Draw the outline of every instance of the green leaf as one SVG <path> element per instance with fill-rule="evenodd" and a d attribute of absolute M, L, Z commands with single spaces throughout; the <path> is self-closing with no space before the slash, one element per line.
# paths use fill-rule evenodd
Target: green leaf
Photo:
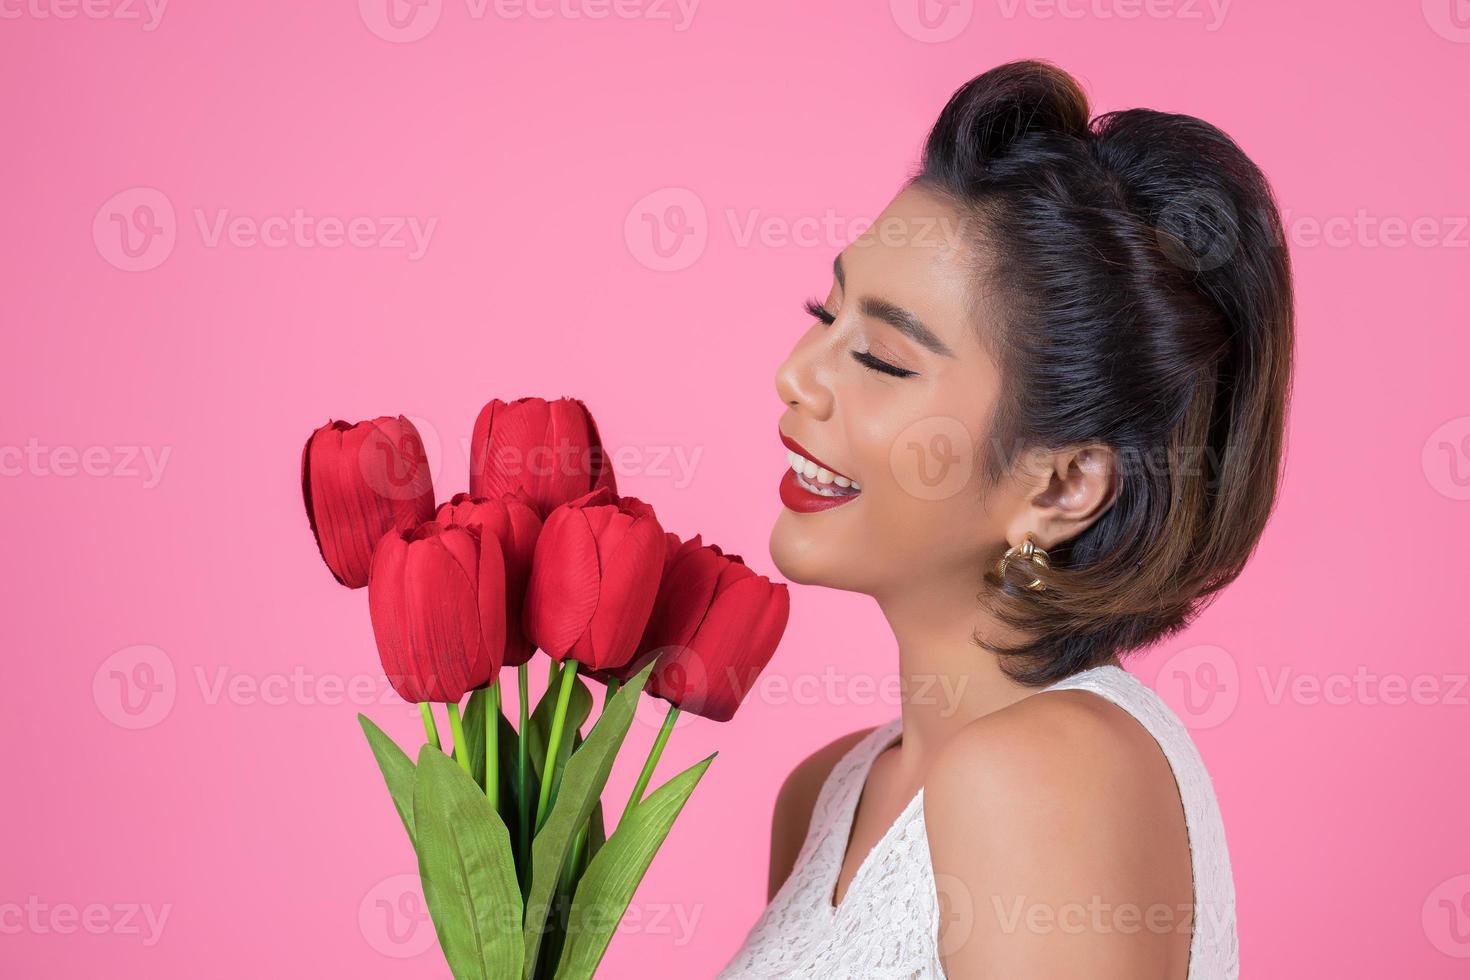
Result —
<path fill-rule="evenodd" d="M 606 836 L 603 811 L 600 799 L 589 820 L 589 827 L 588 844 L 585 859 L 589 860 L 594 857 L 606 840 Z"/>
<path fill-rule="evenodd" d="M 463 727 L 468 750 L 470 755 L 472 776 L 483 790 L 485 783 L 486 761 L 484 755 L 484 728 L 485 714 L 488 703 L 488 693 L 486 688 L 479 688 L 471 691 L 463 713 Z"/>
<path fill-rule="evenodd" d="M 366 716 L 359 713 L 358 718 L 382 773 L 397 811 L 408 833 L 411 842 L 415 840 L 413 803 L 415 772 L 414 764 L 401 749 Z"/>
<path fill-rule="evenodd" d="M 521 973 L 523 954 L 521 927 L 522 904 L 507 830 L 481 790 L 447 755 L 427 744 L 420 751 L 414 793 L 414 815 L 421 882 L 443 951 L 456 980 L 505 980 Z"/>
<path fill-rule="evenodd" d="M 651 662 L 616 693 L 606 706 L 589 733 L 586 740 L 569 758 L 548 818 L 533 843 L 531 888 L 525 905 L 525 980 L 532 980 L 540 951 L 542 936 L 560 877 L 578 830 L 588 819 L 604 788 L 617 753 L 631 724 L 640 694 L 653 666 Z"/>
<path fill-rule="evenodd" d="M 587 980 L 594 973 L 636 889 L 691 793 L 715 756 L 713 754 L 674 777 L 633 808 L 589 864 L 576 890 L 555 980 Z"/>

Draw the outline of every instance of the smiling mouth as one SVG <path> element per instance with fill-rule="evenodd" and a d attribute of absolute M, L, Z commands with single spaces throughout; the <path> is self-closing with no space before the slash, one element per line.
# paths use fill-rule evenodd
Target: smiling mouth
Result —
<path fill-rule="evenodd" d="M 834 472 L 793 450 L 788 449 L 787 456 L 790 467 L 796 475 L 798 484 L 804 489 L 825 496 L 854 496 L 862 490 L 859 484 L 842 474 Z"/>
<path fill-rule="evenodd" d="M 831 473 L 824 468 L 819 468 L 810 476 L 806 475 L 808 466 L 813 468 L 814 464 L 793 452 L 790 461 L 798 486 L 807 491 L 821 496 L 834 497 L 845 497 L 856 496 L 860 491 L 860 486 L 853 484 L 846 478 Z M 829 482 L 821 483 L 821 477 L 826 477 Z"/>
<path fill-rule="evenodd" d="M 799 444 L 782 433 L 781 440 L 787 451 L 788 468 L 782 478 L 780 487 L 782 503 L 793 511 L 808 513 L 829 509 L 855 499 L 861 492 L 861 485 L 847 475 L 831 468 L 814 458 Z"/>

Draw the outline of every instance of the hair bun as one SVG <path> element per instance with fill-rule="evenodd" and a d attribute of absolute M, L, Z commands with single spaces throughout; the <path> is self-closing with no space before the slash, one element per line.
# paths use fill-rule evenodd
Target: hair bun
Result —
<path fill-rule="evenodd" d="M 1062 69 L 1042 61 L 1017 61 L 998 66 L 970 80 L 952 95 L 931 131 L 925 150 L 925 169 L 956 171 L 973 168 L 977 162 L 1001 158 L 1030 136 L 1091 139 L 1089 99 L 1074 79 Z"/>

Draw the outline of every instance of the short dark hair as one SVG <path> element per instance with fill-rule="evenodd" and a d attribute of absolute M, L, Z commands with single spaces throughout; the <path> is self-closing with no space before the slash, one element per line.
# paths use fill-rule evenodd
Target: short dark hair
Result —
<path fill-rule="evenodd" d="M 989 644 L 1011 676 L 1027 684 L 1047 684 L 1182 630 L 1215 594 L 1240 574 L 1266 525 L 1278 491 L 1293 360 L 1293 306 L 1290 266 L 1277 206 L 1263 173 L 1224 132 L 1196 117 L 1144 109 L 1117 110 L 1090 119 L 1088 99 L 1071 75 L 1045 62 L 1020 61 L 990 69 L 955 91 L 927 138 L 921 168 L 910 182 L 934 192 L 973 222 L 986 283 L 999 287 L 1001 327 L 984 341 L 1000 365 L 1002 390 L 980 473 L 992 484 L 1005 472 L 1001 457 L 1021 447 L 1111 446 L 1120 460 L 1118 493 L 1109 509 L 1077 537 L 1050 549 L 1050 569 L 1022 562 L 1002 581 L 990 570 L 987 597 L 1004 623 L 1030 638 L 1015 647 Z M 1034 575 L 1047 585 L 1041 592 L 1025 588 Z"/>

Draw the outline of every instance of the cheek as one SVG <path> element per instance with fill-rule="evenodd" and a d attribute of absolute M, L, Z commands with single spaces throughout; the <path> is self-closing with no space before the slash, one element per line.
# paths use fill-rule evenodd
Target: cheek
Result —
<path fill-rule="evenodd" d="M 861 463 L 863 485 L 897 501 L 910 500 L 916 504 L 939 504 L 975 493 L 978 487 L 977 460 L 982 438 L 973 421 L 974 410 L 946 406 L 931 397 L 910 399 L 908 404 L 897 398 L 878 411 L 861 416 L 850 428 L 850 440 Z M 942 511 L 944 507 L 925 507 L 925 511 Z"/>
<path fill-rule="evenodd" d="M 984 438 L 974 420 L 985 408 L 972 406 L 938 406 L 928 401 L 900 414 L 893 405 L 881 418 L 865 423 L 854 435 L 866 477 L 862 482 L 868 507 L 870 544 L 892 555 L 930 556 L 934 561 L 960 557 L 982 546 L 992 522 L 979 469 Z"/>

